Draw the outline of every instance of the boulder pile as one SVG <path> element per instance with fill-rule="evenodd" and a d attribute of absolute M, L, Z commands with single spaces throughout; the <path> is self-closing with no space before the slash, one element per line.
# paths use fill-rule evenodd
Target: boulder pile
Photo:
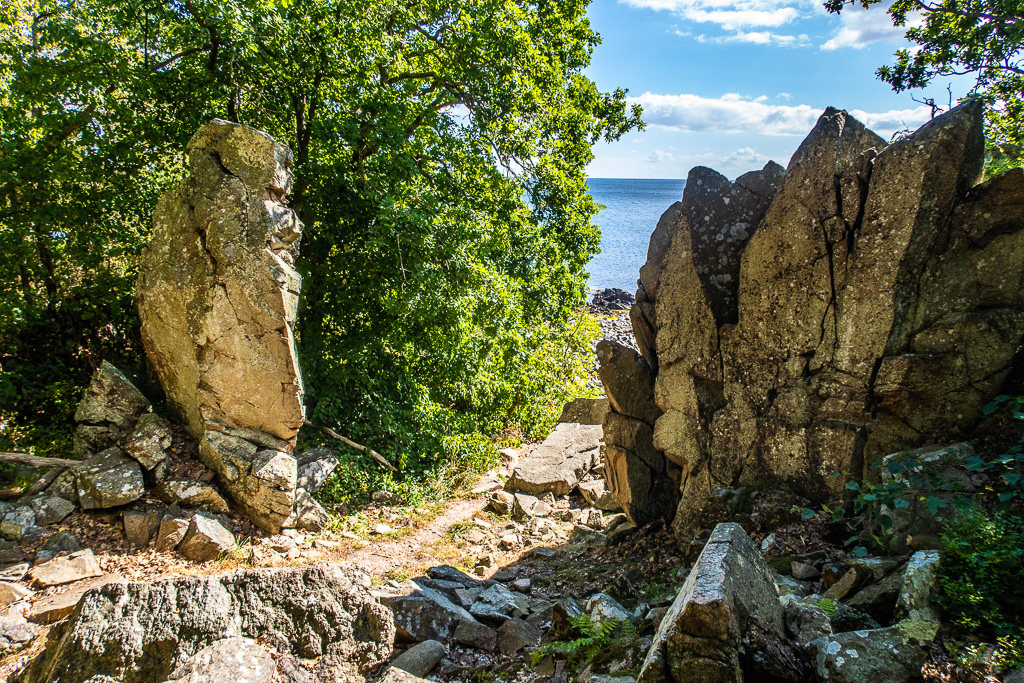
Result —
<path fill-rule="evenodd" d="M 980 183 L 984 158 L 981 104 L 975 102 L 957 106 L 891 146 L 844 111 L 827 109 L 784 170 L 773 162 L 732 182 L 707 167 L 690 171 L 682 200 L 665 212 L 653 234 L 630 314 L 640 354 L 609 341 L 599 347 L 602 381 L 613 408 L 604 424 L 610 487 L 635 523 L 657 518 L 670 519 L 682 545 L 718 520 L 708 518 L 708 506 L 716 491 L 744 486 L 784 488 L 817 504 L 843 498 L 845 480 L 834 472 L 864 478 L 870 465 L 889 453 L 960 438 L 1003 383 L 1024 334 L 1024 173 L 1017 169 Z"/>

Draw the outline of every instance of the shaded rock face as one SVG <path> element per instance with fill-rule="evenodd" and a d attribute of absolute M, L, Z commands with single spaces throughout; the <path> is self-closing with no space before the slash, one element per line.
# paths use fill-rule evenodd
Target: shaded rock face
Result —
<path fill-rule="evenodd" d="M 782 174 L 774 163 L 733 183 L 706 169 L 693 169 L 681 201 L 668 209 L 653 233 L 631 317 L 637 341 L 651 374 L 609 389 L 613 413 L 636 420 L 623 406 L 653 400 L 662 414 L 654 421 L 651 447 L 681 470 L 673 525 L 680 542 L 690 542 L 713 490 L 741 486 L 785 488 L 816 503 L 842 498 L 845 478 L 829 476 L 836 471 L 862 477 L 868 465 L 887 454 L 931 442 L 955 440 L 974 420 L 1008 373 L 1024 329 L 1024 178 L 1019 169 L 981 184 L 983 141 L 980 105 L 967 103 L 933 120 L 910 136 L 890 146 L 843 111 L 827 109 Z M 605 421 L 606 443 L 614 443 L 615 420 Z M 672 517 L 672 511 L 648 510 L 647 514 Z"/>
<path fill-rule="evenodd" d="M 390 656 L 395 632 L 391 614 L 370 596 L 367 576 L 339 565 L 320 565 L 298 569 L 240 571 L 219 576 L 181 577 L 148 583 L 110 583 L 85 595 L 70 619 L 51 629 L 46 647 L 15 680 L 24 683 L 44 682 L 80 683 L 100 674 L 128 683 L 160 683 L 209 645 L 229 636 L 270 640 L 279 649 L 303 658 L 330 658 L 354 673 L 364 674 Z"/>
<path fill-rule="evenodd" d="M 163 196 L 155 209 L 153 238 L 142 257 L 137 293 L 144 345 L 171 406 L 201 444 L 201 457 L 218 475 L 231 496 L 260 526 L 276 532 L 291 512 L 295 486 L 294 439 L 303 422 L 302 386 L 292 334 L 301 280 L 293 264 L 302 227 L 294 212 L 283 203 L 292 183 L 290 150 L 258 130 L 216 119 L 200 130 L 189 143 L 190 176 L 178 187 Z M 281 454 L 271 473 L 260 468 L 275 457 L 254 453 L 234 442 L 241 441 Z"/>

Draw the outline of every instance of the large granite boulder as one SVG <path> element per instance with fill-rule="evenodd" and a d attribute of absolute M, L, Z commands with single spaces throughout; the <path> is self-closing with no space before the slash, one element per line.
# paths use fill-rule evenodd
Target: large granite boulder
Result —
<path fill-rule="evenodd" d="M 679 505 L 660 494 L 647 496 L 643 517 L 674 516 L 673 527 L 680 542 L 689 543 L 702 524 L 712 491 L 743 486 L 782 488 L 818 504 L 843 498 L 845 479 L 832 474 L 870 475 L 869 465 L 894 452 L 958 438 L 972 425 L 1008 373 L 1024 332 L 1024 174 L 1018 169 L 980 184 L 984 153 L 981 104 L 967 103 L 940 116 L 891 146 L 843 111 L 828 108 L 794 155 L 784 175 L 774 164 L 731 183 L 707 169 L 693 169 L 681 201 L 668 209 L 653 234 L 630 319 L 650 376 L 637 373 L 608 392 L 614 415 L 647 421 L 636 409 L 652 399 L 661 413 L 654 423 L 650 448 L 681 469 L 661 475 L 642 457 L 627 460 L 609 480 L 637 482 L 612 487 L 629 514 L 640 515 L 626 503 L 646 498 L 635 488 L 672 486 Z M 622 379 L 621 362 L 606 353 L 601 371 Z M 621 419 L 605 419 L 605 439 L 611 449 Z"/>
<path fill-rule="evenodd" d="M 294 265 L 302 225 L 284 200 L 292 184 L 292 152 L 262 132 L 242 125 L 215 119 L 196 133 L 189 144 L 189 174 L 184 182 L 161 198 L 154 213 L 153 238 L 141 257 L 137 294 L 144 346 L 171 406 L 200 444 L 200 457 L 217 473 L 226 491 L 259 526 L 277 532 L 292 512 L 297 466 L 292 455 L 296 435 L 303 422 L 302 386 L 292 334 L 301 282 Z"/>
<path fill-rule="evenodd" d="M 74 454 L 83 459 L 100 452 L 116 444 L 130 430 L 136 425 L 137 420 L 150 414 L 151 406 L 149 401 L 123 372 L 107 361 L 103 361 L 94 373 L 90 384 L 75 413 L 75 419 L 78 424 L 74 437 Z"/>
<path fill-rule="evenodd" d="M 325 564 L 302 568 L 249 570 L 214 576 L 179 577 L 148 583 L 109 583 L 84 595 L 71 618 L 50 630 L 46 647 L 14 680 L 20 683 L 80 683 L 101 674 L 126 683 L 160 683 L 210 645 L 225 638 L 241 637 L 273 643 L 279 651 L 307 659 L 318 658 L 331 659 L 342 669 L 361 676 L 390 656 L 395 630 L 390 613 L 370 596 L 368 577 L 346 566 Z"/>

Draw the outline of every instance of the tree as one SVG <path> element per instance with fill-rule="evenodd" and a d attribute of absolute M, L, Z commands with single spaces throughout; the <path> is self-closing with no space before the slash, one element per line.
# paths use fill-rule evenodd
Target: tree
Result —
<path fill-rule="evenodd" d="M 30 317 L 43 317 L 79 345 L 62 313 L 78 288 L 100 283 L 104 272 L 130 282 L 155 199 L 177 177 L 183 145 L 204 120 L 216 116 L 256 126 L 292 146 L 296 160 L 294 203 L 306 225 L 302 256 L 304 299 L 298 334 L 311 414 L 407 460 L 412 470 L 512 422 L 529 431 L 548 419 L 567 380 L 582 373 L 570 350 L 586 345 L 575 313 L 585 300 L 585 266 L 600 244 L 584 174 L 594 141 L 617 138 L 639 124 L 639 110 L 626 111 L 624 92 L 602 93 L 582 74 L 598 41 L 585 16 L 587 0 L 466 0 L 460 3 L 408 0 L 185 0 L 166 4 L 134 0 L 19 0 L 0 16 L 4 32 L 2 97 L 25 104 L 3 113 L 0 233 L 12 257 L 0 262 L 13 317 L 0 322 L 3 336 L 21 336 Z M 88 305 L 111 299 L 109 283 L 87 295 Z M 135 318 L 122 309 L 119 323 L 128 339 Z"/>
<path fill-rule="evenodd" d="M 1019 165 L 1024 144 L 1024 55 L 1024 4 L 1019 0 L 895 0 L 887 9 L 896 26 L 905 26 L 909 18 L 920 15 L 924 23 L 907 29 L 906 38 L 916 45 L 914 49 L 899 49 L 895 54 L 895 64 L 877 69 L 878 77 L 892 86 L 897 92 L 926 86 L 939 76 L 971 74 L 977 78 L 972 94 L 981 98 L 988 104 L 987 122 L 990 153 L 997 164 Z M 825 7 L 831 12 L 840 12 L 845 6 L 857 3 L 866 8 L 882 0 L 827 0 Z"/>

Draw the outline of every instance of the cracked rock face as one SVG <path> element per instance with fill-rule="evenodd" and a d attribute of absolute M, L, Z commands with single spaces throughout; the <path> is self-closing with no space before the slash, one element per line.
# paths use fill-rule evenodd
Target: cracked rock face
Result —
<path fill-rule="evenodd" d="M 293 265 L 302 228 L 294 212 L 283 202 L 292 182 L 290 150 L 258 130 L 215 119 L 198 132 L 189 143 L 190 174 L 180 186 L 164 195 L 155 209 L 153 239 L 143 253 L 137 293 L 144 345 L 170 404 L 200 443 L 204 462 L 218 473 L 227 491 L 257 524 L 275 532 L 291 513 L 295 483 L 295 461 L 290 454 L 303 419 L 302 386 L 292 334 L 301 281 Z M 243 441 L 259 448 L 261 457 L 245 458 L 235 441 Z M 232 448 L 226 453 L 215 436 L 228 436 Z M 254 465 L 274 461 L 273 473 L 259 471 Z M 262 457 L 268 449 L 278 455 Z"/>
<path fill-rule="evenodd" d="M 690 542 L 714 490 L 744 486 L 785 488 L 816 503 L 841 499 L 845 478 L 829 476 L 838 471 L 860 478 L 871 463 L 892 452 L 959 438 L 997 391 L 1010 368 L 1024 331 L 1024 178 L 1019 169 L 982 183 L 983 139 L 980 105 L 965 104 L 929 122 L 909 137 L 890 145 L 843 111 L 827 109 L 783 172 L 773 163 L 732 183 L 706 168 L 692 170 L 681 201 L 666 211 L 653 234 L 631 317 L 641 353 L 655 378 L 616 388 L 619 406 L 654 401 L 662 413 L 654 422 L 651 448 L 682 469 L 673 526 L 681 542 Z M 653 488 L 665 477 L 630 475 L 628 464 L 618 480 L 651 478 Z M 614 419 L 605 422 L 606 442 L 615 442 Z M 635 486 L 612 489 L 636 502 Z M 671 511 L 651 509 L 638 516 L 673 516 Z"/>

